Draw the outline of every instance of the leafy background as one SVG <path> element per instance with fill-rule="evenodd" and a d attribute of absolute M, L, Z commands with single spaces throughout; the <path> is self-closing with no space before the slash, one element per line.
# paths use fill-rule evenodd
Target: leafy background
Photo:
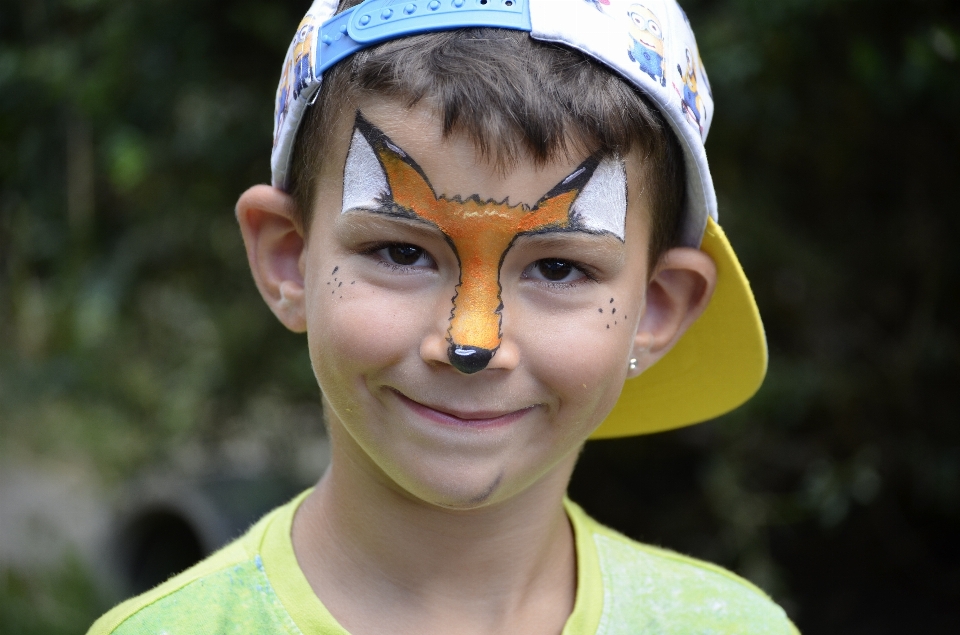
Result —
<path fill-rule="evenodd" d="M 960 176 L 960 6 L 946 0 L 685 0 L 719 106 L 708 145 L 724 224 L 755 288 L 771 346 L 770 376 L 749 405 L 712 423 L 644 438 L 590 443 L 575 476 L 570 493 L 600 519 L 633 536 L 718 562 L 756 581 L 784 605 L 804 633 L 960 632 L 960 385 L 958 206 L 954 191 Z M 79 464 L 109 497 L 147 466 L 165 465 L 174 470 L 243 468 L 254 473 L 300 470 L 305 439 L 321 435 L 316 391 L 302 339 L 282 331 L 252 286 L 231 209 L 248 184 L 267 181 L 273 93 L 286 44 L 309 3 L 304 0 L 0 0 L 0 473 Z M 69 550 L 41 566 L 0 560 L 0 623 L 8 633 L 79 633 L 117 597 L 98 583 L 97 564 Z"/>

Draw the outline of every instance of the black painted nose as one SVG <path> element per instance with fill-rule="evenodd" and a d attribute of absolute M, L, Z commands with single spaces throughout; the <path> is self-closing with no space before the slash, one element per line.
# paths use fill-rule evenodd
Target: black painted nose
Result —
<path fill-rule="evenodd" d="M 487 367 L 495 352 L 495 350 L 481 348 L 469 346 L 462 346 L 451 343 L 447 353 L 451 364 L 461 372 L 467 374 L 473 374 Z"/>

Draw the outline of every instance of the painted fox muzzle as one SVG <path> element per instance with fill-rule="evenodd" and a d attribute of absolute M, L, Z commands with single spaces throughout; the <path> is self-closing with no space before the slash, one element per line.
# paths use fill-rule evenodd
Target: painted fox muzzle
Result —
<path fill-rule="evenodd" d="M 626 178 L 622 160 L 615 157 L 601 160 L 591 157 L 531 207 L 524 204 L 512 205 L 472 196 L 465 199 L 438 197 L 421 168 L 380 130 L 358 115 L 344 170 L 343 213 L 358 209 L 427 221 L 439 229 L 452 247 L 460 266 L 460 278 L 453 297 L 447 338 L 449 362 L 462 373 L 471 374 L 486 368 L 498 350 L 502 339 L 501 263 L 515 240 L 522 235 L 554 231 L 578 231 L 592 233 L 612 233 L 623 241 L 626 207 Z"/>

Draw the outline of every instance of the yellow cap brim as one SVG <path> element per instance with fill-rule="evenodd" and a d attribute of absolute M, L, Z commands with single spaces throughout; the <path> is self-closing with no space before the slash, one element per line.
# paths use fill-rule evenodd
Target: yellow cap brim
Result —
<path fill-rule="evenodd" d="M 768 356 L 763 325 L 748 281 L 736 256 L 723 231 L 712 219 L 708 220 L 701 247 L 716 263 L 718 278 L 714 294 L 706 310 L 664 357 L 638 377 L 627 380 L 615 407 L 590 438 L 596 439 L 638 435 L 667 430 L 708 420 L 735 409 L 757 392 L 766 373 Z"/>

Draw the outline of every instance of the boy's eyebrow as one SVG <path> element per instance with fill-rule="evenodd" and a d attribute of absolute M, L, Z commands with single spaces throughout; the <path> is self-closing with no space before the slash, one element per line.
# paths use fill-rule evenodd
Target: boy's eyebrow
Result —
<path fill-rule="evenodd" d="M 416 218 L 403 213 L 402 210 L 396 210 L 394 204 L 378 200 L 372 205 L 359 205 L 341 210 L 341 214 L 345 214 L 353 212 L 364 212 L 391 217 L 405 218 L 408 217 L 412 219 Z"/>
<path fill-rule="evenodd" d="M 554 247 L 574 248 L 585 257 L 591 256 L 591 252 L 603 252 L 602 256 L 609 257 L 610 253 L 610 247 L 615 247 L 618 263 L 623 263 L 625 256 L 624 241 L 607 232 L 597 232 L 582 228 L 570 227 L 566 228 L 547 228 L 534 232 L 517 235 L 516 243 L 522 242 L 525 247 L 548 249 Z"/>
<path fill-rule="evenodd" d="M 413 215 L 405 214 L 394 206 L 388 205 L 381 205 L 376 208 L 357 207 L 346 210 L 338 215 L 334 223 L 335 230 L 349 238 L 350 233 L 376 230 L 395 231 L 399 225 L 430 238 L 444 237 L 438 226 L 426 220 Z"/>
<path fill-rule="evenodd" d="M 546 244 L 564 242 L 572 240 L 587 240 L 594 243 L 598 240 L 614 242 L 618 245 L 623 245 L 623 241 L 613 234 L 605 231 L 597 231 L 582 227 L 575 226 L 569 227 L 547 227 L 529 232 L 517 234 L 518 239 Z"/>

